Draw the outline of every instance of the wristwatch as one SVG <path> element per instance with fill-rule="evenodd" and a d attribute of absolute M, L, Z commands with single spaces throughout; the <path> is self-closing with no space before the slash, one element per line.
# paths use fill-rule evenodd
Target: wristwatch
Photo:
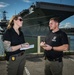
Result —
<path fill-rule="evenodd" d="M 53 51 L 53 47 L 52 45 L 52 49 Z"/>

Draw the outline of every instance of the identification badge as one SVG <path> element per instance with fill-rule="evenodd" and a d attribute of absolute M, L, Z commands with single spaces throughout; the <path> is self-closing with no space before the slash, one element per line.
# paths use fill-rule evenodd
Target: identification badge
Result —
<path fill-rule="evenodd" d="M 17 60 L 16 59 L 16 57 L 12 56 L 11 59 L 13 61 Z"/>

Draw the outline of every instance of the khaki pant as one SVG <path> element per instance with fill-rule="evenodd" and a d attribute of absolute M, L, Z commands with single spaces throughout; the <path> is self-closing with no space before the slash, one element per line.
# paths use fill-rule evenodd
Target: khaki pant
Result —
<path fill-rule="evenodd" d="M 12 58 L 11 56 L 8 62 L 7 67 L 8 75 L 23 75 L 23 71 L 24 71 L 26 71 L 24 69 L 26 61 L 25 53 L 21 56 L 16 57 L 16 59 L 14 61 L 10 59 Z M 27 74 L 24 72 L 24 74 L 25 75 Z"/>
<path fill-rule="evenodd" d="M 49 61 L 47 58 L 45 61 L 45 75 L 62 75 L 63 63 L 64 62 L 54 61 Z"/>

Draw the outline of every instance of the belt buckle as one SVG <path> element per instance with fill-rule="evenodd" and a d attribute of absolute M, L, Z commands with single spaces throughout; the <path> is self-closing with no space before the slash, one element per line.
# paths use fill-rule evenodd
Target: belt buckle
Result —
<path fill-rule="evenodd" d="M 60 59 L 58 58 L 54 59 L 57 61 Z"/>
<path fill-rule="evenodd" d="M 56 58 L 55 61 L 57 61 L 61 62 L 62 60 L 62 58 Z"/>

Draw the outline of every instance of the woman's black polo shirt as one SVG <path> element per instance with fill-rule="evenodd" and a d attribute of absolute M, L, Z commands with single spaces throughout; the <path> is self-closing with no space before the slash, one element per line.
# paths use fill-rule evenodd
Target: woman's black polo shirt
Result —
<path fill-rule="evenodd" d="M 23 34 L 21 30 L 19 30 L 20 34 L 18 35 L 13 28 L 11 28 L 7 30 L 6 31 L 3 36 L 3 41 L 6 40 L 11 42 L 11 46 L 14 46 L 25 43 L 24 35 Z M 19 48 L 18 50 L 17 50 L 13 52 L 6 52 L 7 56 L 9 56 L 20 53 L 21 52 Z"/>
<path fill-rule="evenodd" d="M 68 44 L 68 39 L 66 33 L 60 30 L 54 33 L 51 31 L 50 31 L 45 40 L 46 44 L 47 44 L 53 47 L 57 47 L 63 45 L 64 44 Z M 45 50 L 45 55 L 49 60 L 49 58 L 52 59 L 58 58 L 63 56 L 63 51 L 61 51 L 49 50 L 50 51 Z"/>

